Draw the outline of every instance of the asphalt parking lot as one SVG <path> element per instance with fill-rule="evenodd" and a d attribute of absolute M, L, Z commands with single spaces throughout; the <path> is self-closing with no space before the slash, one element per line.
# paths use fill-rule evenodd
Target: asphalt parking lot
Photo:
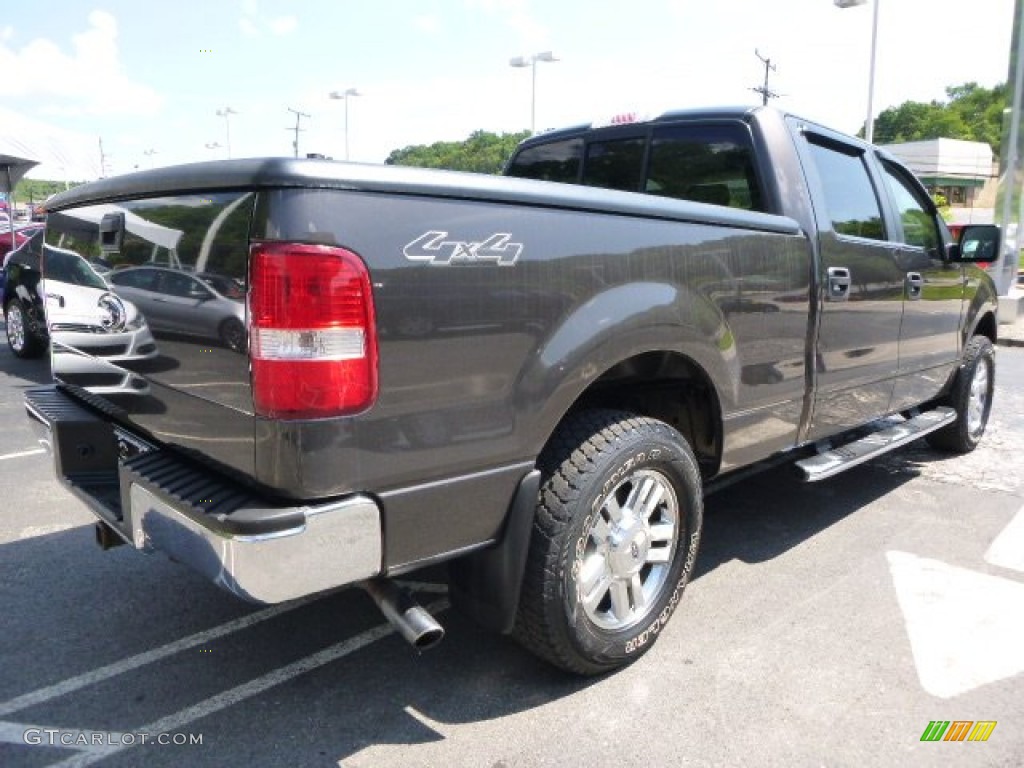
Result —
<path fill-rule="evenodd" d="M 570 679 L 446 609 L 443 571 L 411 577 L 421 600 L 437 609 L 449 635 L 437 649 L 418 655 L 392 632 L 366 595 L 354 589 L 268 609 L 244 604 L 159 556 L 140 555 L 127 546 L 103 553 L 94 545 L 90 514 L 54 481 L 49 460 L 35 445 L 21 406 L 21 390 L 48 377 L 47 364 L 18 361 L 2 345 L 0 357 L 0 766 L 88 765 L 415 766 L 808 766 L 957 765 L 1020 766 L 1024 759 L 1024 349 L 999 350 L 996 403 L 985 444 L 969 457 L 950 458 L 918 444 L 814 486 L 800 485 L 785 466 L 733 486 L 709 498 L 698 571 L 680 608 L 652 651 L 634 666 L 599 679 Z M 931 721 L 996 722 L 986 742 L 920 741 Z"/>

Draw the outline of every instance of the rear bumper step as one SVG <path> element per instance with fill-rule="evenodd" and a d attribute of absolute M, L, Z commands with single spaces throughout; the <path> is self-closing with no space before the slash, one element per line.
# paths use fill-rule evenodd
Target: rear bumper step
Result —
<path fill-rule="evenodd" d="M 259 496 L 254 490 L 122 430 L 52 386 L 27 390 L 24 403 L 41 444 L 53 453 L 57 478 L 92 510 L 101 522 L 143 552 L 159 551 L 191 567 L 220 586 L 249 601 L 275 603 L 376 577 L 381 573 L 382 553 L 380 512 L 373 499 L 359 494 L 326 504 L 278 506 Z"/>
<path fill-rule="evenodd" d="M 826 450 L 812 457 L 796 462 L 805 483 L 823 480 L 911 442 L 929 433 L 955 422 L 957 415 L 953 408 L 939 407 L 920 414 L 849 443 Z"/>

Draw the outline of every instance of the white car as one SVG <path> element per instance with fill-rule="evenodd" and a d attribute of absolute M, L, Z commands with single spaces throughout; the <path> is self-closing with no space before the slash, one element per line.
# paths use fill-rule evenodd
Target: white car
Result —
<path fill-rule="evenodd" d="M 41 231 L 11 254 L 7 266 L 7 280 L 4 290 L 4 306 L 8 341 L 15 354 L 21 357 L 34 357 L 45 350 L 48 339 L 55 351 L 78 352 L 112 363 L 150 359 L 158 355 L 157 346 L 144 318 L 135 305 L 113 293 L 104 279 L 77 253 L 45 244 Z M 37 319 L 44 305 L 46 322 L 44 336 Z M 39 276 L 41 260 L 46 277 Z M 125 392 L 138 392 L 137 388 L 127 387 Z"/>

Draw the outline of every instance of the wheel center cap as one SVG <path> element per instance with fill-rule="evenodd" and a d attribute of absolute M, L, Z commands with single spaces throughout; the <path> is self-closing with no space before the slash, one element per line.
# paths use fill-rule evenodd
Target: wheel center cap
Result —
<path fill-rule="evenodd" d="M 627 578 L 633 576 L 642 568 L 646 561 L 650 547 L 650 538 L 643 524 L 638 520 L 633 520 L 616 527 L 609 539 L 608 560 L 610 568 L 614 576 L 618 578 Z"/>

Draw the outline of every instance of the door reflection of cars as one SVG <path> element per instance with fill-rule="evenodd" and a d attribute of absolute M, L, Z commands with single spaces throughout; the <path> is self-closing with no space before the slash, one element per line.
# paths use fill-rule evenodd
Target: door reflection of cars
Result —
<path fill-rule="evenodd" d="M 143 316 L 135 305 L 116 296 L 101 276 L 77 253 L 45 244 L 41 230 L 10 255 L 3 295 L 4 313 L 8 343 L 18 357 L 34 357 L 42 354 L 52 339 L 55 346 L 76 350 L 113 362 L 147 359 L 157 356 L 156 344 Z"/>
<path fill-rule="evenodd" d="M 179 334 L 217 340 L 236 352 L 244 352 L 246 348 L 244 293 L 242 286 L 232 279 L 209 274 L 198 274 L 162 267 L 139 266 L 116 270 L 107 276 L 113 290 L 120 296 L 138 305 L 155 332 L 162 333 Z"/>

